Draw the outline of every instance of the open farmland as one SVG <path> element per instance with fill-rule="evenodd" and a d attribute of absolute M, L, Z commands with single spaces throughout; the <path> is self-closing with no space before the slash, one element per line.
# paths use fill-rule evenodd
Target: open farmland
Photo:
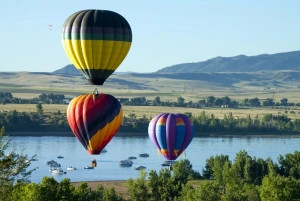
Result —
<path fill-rule="evenodd" d="M 266 74 L 258 73 L 255 80 L 242 80 L 239 75 L 223 74 L 221 76 L 228 76 L 227 82 L 222 83 L 222 80 L 204 79 L 206 74 L 200 74 L 198 79 L 194 76 L 184 78 L 180 77 L 178 79 L 172 75 L 146 74 L 115 74 L 109 77 L 103 86 L 93 86 L 89 85 L 83 76 L 76 76 L 58 75 L 50 73 L 37 73 L 21 72 L 7 73 L 0 73 L 0 92 L 11 92 L 15 98 L 29 99 L 37 97 L 43 93 L 63 94 L 70 99 L 84 93 L 92 93 L 97 88 L 100 93 L 107 93 L 119 98 L 123 98 L 144 97 L 148 100 L 153 100 L 157 97 L 160 97 L 161 101 L 171 101 L 176 102 L 179 97 L 183 97 L 186 102 L 192 101 L 196 102 L 200 100 L 205 99 L 209 96 L 220 98 L 227 96 L 232 100 L 241 102 L 246 98 L 259 98 L 261 101 L 268 98 L 272 98 L 275 102 L 279 102 L 283 98 L 287 98 L 289 102 L 296 103 L 300 103 L 300 79 L 294 79 L 290 82 L 286 77 L 281 78 L 280 73 L 274 73 L 274 77 L 268 78 L 270 73 Z M 183 113 L 188 112 L 196 116 L 204 111 L 208 115 L 214 114 L 214 117 L 223 118 L 224 114 L 232 113 L 235 118 L 246 117 L 250 115 L 253 119 L 257 114 L 260 119 L 265 114 L 273 114 L 275 115 L 284 114 L 293 119 L 300 116 L 300 107 L 277 107 L 245 108 L 241 109 L 223 108 L 202 108 L 198 109 L 173 107 L 165 107 L 123 106 L 125 117 L 134 112 L 138 118 L 144 115 L 149 118 L 163 112 L 174 112 Z M 13 110 L 29 112 L 36 112 L 36 105 L 30 105 L 8 104 L 6 105 L 0 105 L 0 111 L 8 111 Z M 45 113 L 58 111 L 65 113 L 68 105 L 59 105 L 43 104 L 43 109 Z M 275 75 L 278 80 L 274 81 Z M 267 80 L 272 78 L 273 80 Z"/>
<path fill-rule="evenodd" d="M 151 106 L 122 106 L 123 110 L 124 116 L 128 116 L 129 114 L 133 113 L 139 118 L 143 117 L 144 115 L 148 118 L 153 117 L 160 113 L 187 113 L 185 112 L 192 113 L 194 117 L 204 112 L 209 116 L 213 114 L 216 117 L 222 119 L 226 115 L 232 113 L 234 118 L 246 118 L 249 114 L 253 118 L 257 117 L 262 118 L 265 114 L 269 114 L 278 115 L 285 114 L 292 119 L 299 118 L 300 114 L 300 109 L 295 107 L 296 108 L 288 108 L 290 109 L 282 108 L 273 108 L 269 107 L 261 108 L 245 108 L 241 109 L 223 108 L 202 108 L 198 109 L 192 108 L 172 107 Z M 36 104 L 7 104 L 5 105 L 0 105 L 0 111 L 5 111 L 16 110 L 20 112 L 36 112 Z M 66 113 L 68 105 L 43 104 L 43 111 L 46 113 L 58 112 L 59 111 L 62 113 Z"/>

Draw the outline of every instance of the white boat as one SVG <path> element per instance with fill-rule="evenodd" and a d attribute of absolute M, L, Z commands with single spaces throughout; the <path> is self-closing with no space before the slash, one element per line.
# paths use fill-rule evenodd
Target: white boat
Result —
<path fill-rule="evenodd" d="M 75 167 L 71 166 L 70 165 L 67 169 L 68 171 L 72 171 L 77 170 Z"/>
<path fill-rule="evenodd" d="M 138 155 L 141 157 L 149 157 L 149 154 L 147 153 L 142 153 Z"/>
<path fill-rule="evenodd" d="M 84 169 L 94 169 L 94 167 L 90 166 L 85 166 Z"/>
<path fill-rule="evenodd" d="M 138 170 L 146 169 L 146 167 L 144 166 L 137 166 L 133 169 Z"/>
<path fill-rule="evenodd" d="M 160 165 L 165 166 L 169 166 L 175 163 L 177 161 L 168 160 L 166 161 L 165 161 Z"/>
<path fill-rule="evenodd" d="M 66 174 L 66 172 L 65 172 L 60 168 L 56 168 L 52 169 L 49 169 L 49 171 L 53 174 Z"/>
<path fill-rule="evenodd" d="M 121 160 L 119 163 L 120 166 L 124 167 L 128 167 L 132 166 L 133 162 L 131 160 L 127 159 L 125 160 Z"/>

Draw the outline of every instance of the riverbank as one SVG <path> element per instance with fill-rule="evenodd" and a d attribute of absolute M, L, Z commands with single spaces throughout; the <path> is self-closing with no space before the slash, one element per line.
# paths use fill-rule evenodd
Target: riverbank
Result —
<path fill-rule="evenodd" d="M 265 132 L 212 132 L 206 133 L 196 132 L 193 137 L 300 137 L 300 133 L 294 132 L 287 132 L 289 133 L 283 132 L 271 132 L 273 133 Z M 4 135 L 9 136 L 31 136 L 35 137 L 42 136 L 40 137 L 47 136 L 51 136 L 70 137 L 74 137 L 74 134 L 71 132 L 40 132 L 34 131 L 36 132 L 31 132 L 27 131 L 29 132 L 5 132 Z M 119 132 L 114 136 L 121 137 L 148 137 L 148 133 L 147 132 L 143 133 L 127 132 Z"/>

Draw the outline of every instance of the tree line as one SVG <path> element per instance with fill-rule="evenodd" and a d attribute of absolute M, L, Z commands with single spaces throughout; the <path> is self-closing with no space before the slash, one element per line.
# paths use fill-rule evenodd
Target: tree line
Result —
<path fill-rule="evenodd" d="M 227 107 L 231 108 L 244 107 L 250 107 L 273 106 L 300 106 L 300 103 L 290 103 L 287 98 L 282 98 L 279 102 L 275 102 L 273 98 L 268 98 L 260 100 L 259 98 L 244 98 L 244 100 L 240 102 L 233 100 L 228 96 L 220 97 L 208 96 L 207 98 L 201 99 L 195 102 L 191 101 L 187 101 L 182 97 L 178 97 L 176 101 L 162 101 L 160 97 L 158 96 L 152 100 L 148 100 L 144 97 L 122 98 L 118 98 L 121 104 L 125 105 L 138 106 L 159 106 L 182 107 L 196 108 L 209 107 Z M 25 99 L 13 97 L 12 93 L 6 92 L 0 92 L 0 104 L 39 104 L 67 104 L 66 97 L 62 94 L 58 94 L 48 93 L 50 94 L 42 93 L 36 98 L 29 99 Z"/>
<path fill-rule="evenodd" d="M 300 200 L 300 195 L 299 191 L 300 185 L 300 152 L 289 153 L 284 156 L 280 155 L 278 158 L 278 163 L 273 162 L 270 158 L 264 159 L 253 157 L 243 150 L 237 153 L 234 160 L 230 160 L 229 155 L 220 155 L 212 156 L 206 160 L 206 164 L 201 173 L 194 170 L 192 165 L 188 159 L 183 159 L 176 162 L 173 166 L 173 171 L 167 168 L 163 168 L 158 172 L 152 169 L 148 172 L 142 170 L 138 179 L 130 179 L 126 181 L 128 189 L 126 199 L 123 195 L 116 193 L 115 188 L 105 188 L 101 186 L 94 190 L 90 189 L 86 182 L 82 182 L 79 186 L 75 187 L 69 179 L 65 178 L 61 182 L 57 182 L 53 177 L 44 177 L 41 183 L 30 183 L 30 175 L 35 169 L 30 170 L 25 174 L 21 174 L 22 169 L 30 167 L 30 161 L 36 157 L 34 155 L 30 158 L 22 153 L 18 154 L 12 151 L 8 154 L 5 154 L 10 142 L 3 138 L 4 128 L 2 127 L 0 132 L 0 200 L 15 201 L 24 201 L 28 200 L 37 201 L 49 200 L 72 201 L 88 200 L 103 201 L 155 201 L 159 200 L 170 201 L 192 201 L 196 200 L 203 201 L 281 201 Z"/>
<path fill-rule="evenodd" d="M 184 113 L 192 120 L 195 131 L 201 135 L 207 135 L 213 133 L 229 133 L 234 134 L 249 133 L 247 134 L 256 133 L 270 133 L 274 134 L 279 133 L 300 133 L 300 119 L 296 119 L 292 120 L 282 113 L 281 115 L 265 114 L 260 120 L 258 116 L 252 117 L 249 115 L 244 118 L 235 118 L 231 112 L 229 114 L 225 114 L 222 119 L 216 118 L 213 114 L 208 115 L 204 111 L 195 117 L 192 113 Z M 37 112 L 19 112 L 15 110 L 0 113 L 0 126 L 5 126 L 6 130 L 10 132 L 31 131 L 40 131 L 63 132 L 71 132 L 66 116 L 66 114 L 59 111 L 51 113 L 44 113 L 41 104 L 37 104 L 36 106 Z M 149 123 L 153 117 L 147 117 L 144 115 L 138 119 L 134 113 L 130 113 L 128 116 L 124 116 L 119 131 L 121 132 L 142 133 L 146 134 Z"/>
<path fill-rule="evenodd" d="M 253 117 L 249 115 L 245 118 L 235 118 L 231 112 L 224 115 L 222 119 L 218 118 L 213 115 L 207 115 L 204 110 L 201 114 L 195 116 L 191 113 L 185 113 L 185 115 L 189 116 L 193 122 L 196 131 L 203 134 L 208 134 L 218 132 L 231 132 L 232 134 L 237 133 L 255 133 L 259 132 L 264 133 L 270 132 L 274 134 L 279 133 L 296 133 L 300 132 L 300 119 L 290 119 L 284 114 L 275 115 L 271 114 L 266 114 L 260 119 L 257 115 Z M 43 104 L 62 103 L 64 99 L 64 95 L 54 94 L 46 94 L 42 93 L 38 98 L 31 99 L 37 101 L 36 108 L 36 112 L 19 112 L 15 110 L 9 111 L 2 111 L 0 114 L 0 126 L 5 126 L 7 131 L 49 131 L 57 132 L 62 131 L 69 132 L 70 130 L 65 113 L 59 111 L 51 113 L 43 113 Z M 148 125 L 152 118 L 144 115 L 139 118 L 133 113 L 123 117 L 120 132 L 144 133 L 148 130 Z M 121 101 L 123 105 L 148 105 L 150 104 L 144 96 L 139 98 L 125 99 Z M 186 104 L 193 105 L 192 103 L 186 103 L 182 97 L 179 97 L 177 102 L 172 104 L 172 106 L 181 107 L 187 107 Z M 0 93 L 0 100 L 10 100 L 14 100 L 11 93 Z M 166 106 L 166 102 L 162 102 L 159 97 L 156 97 L 151 105 L 155 105 Z M 215 106 L 217 99 L 211 96 L 205 103 L 209 106 Z M 245 99 L 245 102 L 259 107 L 258 99 Z M 231 101 L 228 97 L 223 97 L 223 103 L 233 107 L 235 101 Z M 288 105 L 287 99 L 283 99 L 281 104 Z"/>
<path fill-rule="evenodd" d="M 158 106 L 181 107 L 195 108 L 210 107 L 221 107 L 232 108 L 245 107 L 278 106 L 300 106 L 300 103 L 290 103 L 287 98 L 282 98 L 280 102 L 276 102 L 271 98 L 262 99 L 261 101 L 258 97 L 252 98 L 245 98 L 241 103 L 226 96 L 218 98 L 213 96 L 208 96 L 208 97 L 195 102 L 191 101 L 187 101 L 182 97 L 178 97 L 176 101 L 162 101 L 159 95 L 152 100 L 148 100 L 144 97 L 136 97 L 128 99 L 120 99 L 120 102 L 125 105 L 138 106 Z"/>
<path fill-rule="evenodd" d="M 52 93 L 48 94 L 44 93 L 40 94 L 37 98 L 26 99 L 13 97 L 12 93 L 6 92 L 0 92 L 0 104 L 36 104 L 40 103 L 45 104 L 66 104 L 65 100 L 65 96 L 62 94 L 54 94 Z"/>

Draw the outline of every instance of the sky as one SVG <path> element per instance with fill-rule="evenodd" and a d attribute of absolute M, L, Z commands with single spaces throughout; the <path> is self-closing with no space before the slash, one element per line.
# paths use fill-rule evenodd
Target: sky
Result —
<path fill-rule="evenodd" d="M 262 54 L 270 54 L 300 50 L 300 0 L 253 0 L 249 1 L 235 0 L 150 0 L 55 0 L 48 1 L 33 0 L 1 0 L 0 22 L 1 28 L 0 35 L 1 41 L 0 56 L 1 62 L 0 71 L 13 72 L 17 71 L 40 72 L 52 72 L 71 63 L 63 49 L 61 41 L 62 26 L 67 18 L 76 11 L 87 9 L 109 10 L 117 12 L 127 19 L 132 29 L 133 37 L 131 48 L 125 59 L 119 67 L 116 72 L 137 72 L 142 73 L 155 72 L 165 67 L 178 64 L 205 61 L 219 56 L 224 57 L 243 55 L 252 56 Z"/>

